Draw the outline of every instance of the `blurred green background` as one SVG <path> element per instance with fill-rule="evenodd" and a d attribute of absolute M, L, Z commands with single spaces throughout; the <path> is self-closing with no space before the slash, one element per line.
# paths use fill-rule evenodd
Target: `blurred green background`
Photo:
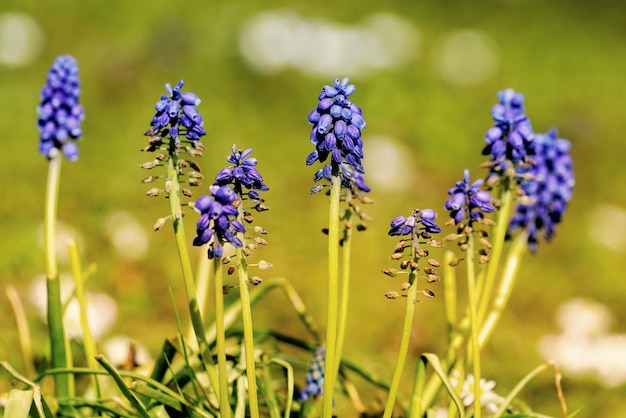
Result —
<path fill-rule="evenodd" d="M 36 108 L 47 71 L 56 55 L 73 54 L 79 64 L 86 118 L 79 162 L 63 164 L 58 218 L 78 234 L 84 262 L 98 264 L 89 289 L 111 295 L 118 303 L 117 322 L 107 335 L 133 335 L 155 355 L 163 339 L 176 333 L 168 291 L 171 285 L 182 307 L 183 296 L 175 245 L 169 228 L 153 234 L 151 225 L 168 211 L 164 198 L 146 198 L 139 164 L 151 157 L 139 152 L 164 84 L 185 80 L 185 90 L 199 94 L 207 133 L 202 167 L 209 180 L 223 164 L 232 144 L 252 148 L 271 192 L 266 195 L 271 211 L 255 217 L 271 233 L 259 256 L 275 263 L 262 277 L 287 276 L 320 323 L 324 321 L 325 247 L 326 198 L 309 195 L 314 169 L 303 164 L 311 149 L 307 117 L 323 84 L 347 75 L 358 88 L 352 99 L 362 107 L 368 125 L 364 131 L 366 168 L 376 204 L 366 209 L 375 218 L 368 232 L 358 234 L 354 250 L 354 286 L 346 355 L 390 379 L 403 315 L 403 303 L 387 301 L 382 295 L 401 284 L 381 274 L 396 241 L 386 236 L 389 220 L 416 207 L 442 210 L 447 191 L 468 167 L 479 178 L 484 133 L 491 125 L 490 111 L 498 91 L 510 86 L 525 95 L 527 112 L 537 133 L 558 126 L 560 136 L 571 140 L 577 181 L 574 198 L 554 242 L 527 256 L 509 307 L 483 357 L 484 375 L 496 380 L 500 393 L 507 393 L 521 377 L 544 360 L 537 346 L 542 336 L 560 332 L 555 315 L 560 304 L 573 298 L 586 297 L 609 308 L 614 321 L 608 332 L 623 335 L 626 316 L 624 275 L 626 246 L 626 206 L 623 135 L 626 130 L 626 16 L 622 2 L 582 2 L 525 0 L 416 2 L 406 1 L 315 2 L 234 0 L 229 2 L 147 2 L 58 0 L 54 2 L 3 0 L 0 6 L 0 122 L 4 159 L 0 167 L 0 249 L 0 284 L 16 286 L 25 303 L 39 355 L 47 354 L 45 327 L 28 301 L 28 287 L 45 269 L 40 239 L 47 163 L 37 152 Z M 592 377 L 565 374 L 564 387 L 570 409 L 584 408 L 580 416 L 615 417 L 626 415 L 624 383 L 608 387 Z M 425 351 L 443 352 L 443 301 L 437 298 L 418 305 L 412 355 Z M 277 294 L 256 306 L 257 326 L 299 333 L 301 328 L 285 298 Z M 21 367 L 12 311 L 2 295 L 0 318 L 0 358 Z M 552 377 L 547 374 L 536 379 L 522 398 L 543 413 L 559 414 Z M 138 230 L 132 237 L 114 238 L 115 219 Z M 115 238 L 127 244 L 138 237 L 135 252 L 116 249 Z M 624 367 L 626 350 L 614 354 L 615 368 Z M 193 238 L 193 212 L 187 217 L 188 236 Z M 407 372 L 407 393 L 412 376 Z"/>

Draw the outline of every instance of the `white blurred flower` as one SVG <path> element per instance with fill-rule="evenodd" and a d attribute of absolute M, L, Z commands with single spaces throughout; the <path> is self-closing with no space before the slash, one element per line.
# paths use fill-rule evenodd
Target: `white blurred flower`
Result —
<path fill-rule="evenodd" d="M 557 311 L 557 319 L 561 328 L 562 333 L 545 335 L 539 340 L 539 350 L 543 357 L 555 361 L 564 373 L 574 376 L 594 376 L 603 386 L 612 387 L 626 383 L 626 334 L 621 333 L 608 333 L 613 317 L 607 307 L 594 301 L 583 299 L 573 299 L 562 304 Z"/>
<path fill-rule="evenodd" d="M 20 13 L 11 12 L 0 15 L 0 65 L 5 65 L 9 67 L 22 67 L 27 65 L 34 61 L 41 51 L 43 43 L 43 36 L 41 28 L 37 22 L 29 15 Z"/>
<path fill-rule="evenodd" d="M 484 33 L 474 30 L 459 30 L 448 35 L 441 41 L 441 45 L 434 49 L 433 61 L 441 76 L 450 83 L 461 85 L 474 85 L 487 81 L 497 72 L 499 56 L 494 40 Z"/>
<path fill-rule="evenodd" d="M 492 380 L 488 380 L 481 378 L 479 384 L 481 391 L 480 399 L 482 408 L 491 413 L 495 413 L 498 409 L 504 398 L 497 394 L 494 390 L 496 382 Z M 461 387 L 459 395 L 465 407 L 470 407 L 474 402 L 475 397 L 474 388 L 475 379 L 473 374 L 468 374 Z M 453 387 L 457 388 L 459 372 L 455 370 L 454 374 L 450 377 L 450 381 Z"/>
<path fill-rule="evenodd" d="M 626 249 L 626 209 L 617 205 L 609 204 L 601 204 L 596 206 L 592 209 L 589 221 L 589 231 L 588 236 L 591 241 L 600 246 L 610 251 L 617 253 L 623 253 Z"/>
<path fill-rule="evenodd" d="M 246 61 L 260 72 L 273 73 L 293 68 L 312 75 L 335 76 L 339 73 L 355 75 L 382 68 L 394 68 L 405 64 L 417 56 L 419 49 L 419 32 L 410 22 L 391 14 L 383 14 L 371 15 L 363 24 L 345 25 L 323 19 L 302 17 L 289 10 L 275 10 L 257 14 L 245 23 L 240 33 L 240 51 Z"/>
<path fill-rule="evenodd" d="M 117 318 L 117 305 L 114 299 L 103 293 L 96 293 L 86 292 L 87 306 L 87 319 L 92 336 L 96 340 L 100 339 L 103 335 L 111 329 Z M 80 321 L 80 308 L 77 299 L 73 297 L 67 305 L 65 309 L 63 321 L 66 334 L 70 339 L 81 339 L 83 335 L 83 331 Z M 47 286 L 45 276 L 39 276 L 34 280 L 29 289 L 29 300 L 34 305 L 43 321 L 47 322 Z M 74 281 L 69 275 L 61 274 L 60 276 L 61 298 L 64 304 L 71 297 L 74 290 Z"/>
<path fill-rule="evenodd" d="M 106 221 L 106 231 L 113 247 L 118 255 L 128 260 L 137 260 L 143 257 L 147 253 L 148 247 L 148 237 L 145 226 L 140 223 L 136 218 L 127 212 L 123 211 L 119 211 L 110 215 Z"/>
<path fill-rule="evenodd" d="M 59 263 L 69 263 L 69 257 L 68 244 L 71 240 L 75 240 L 79 248 L 84 249 L 84 241 L 79 231 L 69 224 L 61 220 L 57 220 L 56 225 L 55 244 L 56 248 L 56 257 Z M 38 241 L 41 248 L 44 248 L 44 226 L 42 222 L 38 229 Z"/>
<path fill-rule="evenodd" d="M 147 349 L 138 341 L 130 337 L 119 335 L 105 341 L 103 347 L 103 351 L 108 360 L 115 365 L 126 365 L 131 358 L 135 367 L 147 365 L 152 361 L 151 357 Z"/>
<path fill-rule="evenodd" d="M 580 298 L 575 298 L 564 303 L 557 309 L 557 319 L 563 334 L 574 336 L 587 337 L 593 337 L 607 332 L 610 328 L 613 318 L 612 314 L 606 306 L 592 300 Z"/>

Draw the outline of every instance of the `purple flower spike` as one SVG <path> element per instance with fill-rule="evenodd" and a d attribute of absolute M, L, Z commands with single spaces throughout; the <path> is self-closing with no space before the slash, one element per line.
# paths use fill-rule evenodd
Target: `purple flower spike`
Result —
<path fill-rule="evenodd" d="M 299 401 L 305 401 L 311 398 L 316 398 L 323 394 L 324 376 L 325 352 L 325 346 L 318 346 L 315 351 L 313 358 L 310 364 L 305 378 L 306 382 L 305 387 L 299 394 Z"/>
<path fill-rule="evenodd" d="M 220 258 L 223 254 L 223 245 L 227 242 L 236 247 L 241 248 L 243 244 L 236 234 L 246 229 L 243 226 L 236 218 L 238 214 L 238 210 L 234 203 L 238 201 L 236 193 L 230 186 L 226 185 L 221 186 L 217 185 L 210 186 L 210 195 L 205 195 L 201 197 L 196 201 L 195 208 L 201 215 L 197 223 L 196 228 L 197 235 L 194 239 L 193 246 L 201 246 L 208 243 L 209 247 L 207 254 L 209 259 L 216 258 Z"/>
<path fill-rule="evenodd" d="M 178 144 L 180 140 L 179 135 L 186 137 L 192 144 L 195 147 L 200 138 L 206 134 L 202 126 L 204 122 L 202 117 L 196 108 L 201 102 L 196 94 L 189 92 L 181 92 L 184 83 L 181 79 L 173 89 L 170 83 L 166 84 L 166 89 L 169 94 L 161 96 L 161 99 L 155 105 L 156 113 L 151 122 L 152 130 L 152 134 L 165 138 L 168 136 Z"/>
<path fill-rule="evenodd" d="M 529 169 L 521 186 L 529 202 L 518 203 L 509 225 L 508 231 L 509 236 L 518 230 L 525 229 L 528 234 L 528 245 L 534 253 L 537 249 L 539 241 L 542 237 L 548 243 L 555 234 L 555 226 L 561 222 L 563 215 L 572 196 L 575 181 L 571 157 L 569 153 L 571 144 L 567 140 L 558 138 L 557 129 L 552 129 L 546 134 L 539 134 L 535 135 L 536 153 L 534 157 L 535 164 Z"/>
<path fill-rule="evenodd" d="M 249 158 L 252 153 L 252 149 L 241 150 L 237 150 L 236 145 L 233 145 L 231 150 L 232 154 L 227 157 L 227 161 L 233 165 L 225 168 L 220 171 L 216 177 L 215 184 L 222 186 L 232 184 L 236 193 L 243 194 L 243 187 L 251 191 L 268 191 L 269 187 L 264 182 L 263 178 L 256 168 L 258 162 L 256 158 Z M 260 200 L 260 195 L 256 192 L 253 195 L 256 200 Z"/>
<path fill-rule="evenodd" d="M 488 130 L 485 136 L 486 145 L 482 151 L 483 155 L 490 155 L 490 173 L 488 177 L 488 182 L 503 175 L 511 165 L 516 169 L 528 162 L 535 153 L 533 138 L 534 134 L 530 121 L 524 112 L 524 97 L 512 89 L 507 89 L 498 93 L 499 102 L 491 108 L 492 117 L 496 124 Z"/>
<path fill-rule="evenodd" d="M 308 115 L 308 120 L 313 126 L 310 138 L 311 142 L 316 145 L 316 150 L 307 156 L 306 165 L 312 165 L 316 160 L 324 164 L 330 155 L 329 171 L 317 172 L 314 177 L 314 181 L 326 180 L 331 181 L 333 175 L 340 175 L 342 186 L 354 190 L 355 188 L 364 192 L 369 191 L 369 187 L 364 183 L 362 176 L 356 176 L 355 173 L 364 174 L 364 169 L 361 161 L 363 157 L 361 131 L 366 125 L 361 109 L 347 98 L 356 91 L 355 86 L 350 84 L 348 77 L 342 80 L 336 79 L 331 86 L 324 86 L 319 98 L 318 106 Z M 351 184 L 357 180 L 360 184 Z"/>
<path fill-rule="evenodd" d="M 47 81 L 41 92 L 41 101 L 37 110 L 38 114 L 38 126 L 40 133 L 40 141 L 39 150 L 44 157 L 51 158 L 54 149 L 62 151 L 66 158 L 71 161 L 76 161 L 79 156 L 79 150 L 75 143 L 82 135 L 81 122 L 85 116 L 83 107 L 79 104 L 80 92 L 79 72 L 76 60 L 71 56 L 66 55 L 57 57 L 47 75 Z"/>
<path fill-rule="evenodd" d="M 413 237 L 424 236 L 441 232 L 440 228 L 435 222 L 437 215 L 435 211 L 431 209 L 427 209 L 421 210 L 415 209 L 410 217 L 399 216 L 393 219 L 390 225 L 390 229 L 387 235 L 394 236 L 401 236 L 410 235 Z"/>
<path fill-rule="evenodd" d="M 484 218 L 484 214 L 494 212 L 495 208 L 492 204 L 492 197 L 489 192 L 480 189 L 483 183 L 483 179 L 479 179 L 470 184 L 470 175 L 469 170 L 465 169 L 463 180 L 456 183 L 455 187 L 449 189 L 448 193 L 451 197 L 445 202 L 445 209 L 450 211 L 450 215 L 456 225 L 466 220 L 473 221 L 478 221 Z"/>

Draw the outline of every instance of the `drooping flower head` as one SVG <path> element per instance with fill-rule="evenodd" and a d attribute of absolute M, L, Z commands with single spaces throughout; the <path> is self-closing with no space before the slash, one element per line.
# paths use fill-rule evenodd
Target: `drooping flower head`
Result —
<path fill-rule="evenodd" d="M 470 171 L 466 169 L 462 180 L 456 183 L 455 187 L 449 189 L 448 193 L 451 197 L 445 202 L 445 209 L 450 211 L 451 217 L 457 225 L 465 220 L 472 222 L 482 220 L 485 213 L 495 212 L 495 208 L 492 204 L 492 197 L 490 193 L 480 189 L 483 183 L 483 179 L 479 179 L 470 184 Z"/>
<path fill-rule="evenodd" d="M 441 228 L 436 223 L 437 213 L 431 209 L 425 209 L 421 210 L 415 209 L 410 217 L 399 216 L 393 219 L 390 225 L 390 229 L 388 233 L 391 236 L 399 236 L 412 235 L 416 237 L 421 236 L 424 238 L 430 238 L 430 234 L 433 234 L 441 232 Z"/>
<path fill-rule="evenodd" d="M 45 158 L 50 158 L 53 150 L 61 150 L 69 161 L 76 161 L 80 155 L 76 142 L 82 135 L 81 121 L 85 118 L 84 108 L 79 104 L 80 93 L 79 70 L 75 59 L 69 54 L 56 58 L 47 76 L 47 80 L 41 92 L 41 102 L 37 109 L 38 115 L 38 126 L 40 133 L 40 140 L 39 151 Z"/>
<path fill-rule="evenodd" d="M 256 158 L 250 158 L 253 149 L 239 150 L 233 145 L 231 155 L 227 157 L 227 161 L 234 165 L 223 168 L 217 175 L 215 184 L 221 185 L 232 184 L 238 193 L 242 193 L 244 187 L 250 191 L 246 194 L 253 200 L 262 200 L 258 191 L 268 191 L 269 187 L 264 182 L 263 178 L 256 168 L 258 162 Z"/>
<path fill-rule="evenodd" d="M 531 250 L 536 251 L 540 237 L 550 242 L 555 233 L 555 226 L 561 222 L 563 215 L 572 196 L 575 181 L 571 157 L 569 153 L 572 144 L 567 140 L 558 138 L 557 129 L 552 129 L 546 134 L 539 134 L 535 135 L 536 153 L 533 158 L 535 163 L 528 171 L 527 179 L 521 183 L 521 188 L 525 195 L 525 201 L 519 202 L 509 224 L 509 234 L 513 234 L 516 230 L 525 229 L 528 234 L 528 243 Z"/>
<path fill-rule="evenodd" d="M 316 172 L 314 178 L 316 182 L 323 179 L 330 180 L 334 174 L 342 177 L 342 182 L 352 183 L 355 178 L 350 171 L 357 173 L 364 174 L 364 169 L 362 164 L 363 152 L 363 142 L 361 138 L 361 131 L 366 125 L 361 109 L 347 98 L 355 92 L 355 86 L 349 83 L 349 79 L 345 78 L 342 80 L 336 79 L 332 86 L 325 85 L 318 98 L 319 100 L 318 106 L 309 114 L 308 120 L 313 126 L 310 137 L 311 141 L 317 148 L 306 157 L 306 164 L 311 165 L 318 161 L 326 165 Z"/>
<path fill-rule="evenodd" d="M 510 88 L 498 93 L 499 102 L 493 106 L 491 112 L 495 125 L 486 132 L 485 139 L 486 145 L 482 151 L 483 155 L 490 155 L 488 183 L 506 174 L 510 168 L 516 169 L 527 164 L 529 160 L 535 153 L 533 141 L 534 133 L 529 119 L 524 112 L 524 96 Z"/>
<path fill-rule="evenodd" d="M 299 400 L 303 401 L 323 395 L 324 377 L 325 351 L 325 346 L 321 345 L 316 348 L 314 355 L 309 365 L 309 367 L 305 377 L 305 388 L 299 393 Z"/>
<path fill-rule="evenodd" d="M 244 244 L 235 234 L 246 232 L 243 224 L 237 220 L 238 210 L 236 205 L 239 201 L 237 195 L 231 187 L 227 185 L 221 186 L 213 184 L 210 188 L 210 195 L 202 195 L 195 203 L 195 208 L 201 215 L 197 223 L 196 229 L 197 235 L 193 242 L 193 246 L 200 246 L 209 243 L 208 256 L 209 259 L 222 257 L 223 253 L 223 245 L 227 242 L 240 249 Z"/>
<path fill-rule="evenodd" d="M 182 80 L 173 88 L 168 82 L 165 86 L 168 93 L 161 96 L 161 98 L 155 105 L 156 113 L 151 122 L 152 128 L 150 132 L 153 136 L 164 138 L 168 137 L 174 140 L 177 147 L 179 146 L 180 142 L 179 136 L 183 136 L 190 140 L 193 146 L 197 146 L 198 142 L 202 136 L 207 135 L 203 127 L 204 120 L 196 108 L 201 102 L 197 95 L 193 93 L 180 91 L 184 84 Z"/>

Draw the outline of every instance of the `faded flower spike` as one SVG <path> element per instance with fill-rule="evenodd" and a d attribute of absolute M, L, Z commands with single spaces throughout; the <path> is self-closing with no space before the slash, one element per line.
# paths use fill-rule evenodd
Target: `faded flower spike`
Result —
<path fill-rule="evenodd" d="M 496 211 L 492 203 L 492 197 L 489 192 L 480 189 L 483 183 L 483 179 L 479 179 L 470 184 L 470 175 L 469 170 L 465 169 L 463 180 L 456 183 L 455 187 L 449 189 L 448 193 L 451 197 L 445 202 L 445 209 L 450 211 L 450 215 L 456 225 L 466 219 L 470 221 L 479 221 L 484 218 L 484 213 L 490 213 Z"/>
<path fill-rule="evenodd" d="M 424 238 L 430 238 L 430 234 L 438 233 L 442 231 L 435 221 L 437 215 L 435 211 L 431 209 L 427 209 L 421 210 L 415 209 L 410 217 L 398 216 L 392 220 L 388 234 L 391 236 L 402 236 L 411 234 L 416 237 L 421 235 Z"/>
<path fill-rule="evenodd" d="M 485 136 L 486 145 L 482 151 L 483 155 L 490 155 L 490 173 L 488 177 L 489 182 L 507 172 L 509 168 L 526 164 L 535 153 L 533 141 L 534 133 L 529 119 L 524 112 L 524 97 L 510 88 L 498 93 L 499 102 L 491 109 L 492 117 L 496 124 L 488 130 Z"/>
<path fill-rule="evenodd" d="M 209 243 L 208 255 L 208 259 L 219 258 L 223 255 L 223 245 L 227 242 L 238 248 L 242 247 L 244 243 L 235 235 L 245 231 L 243 224 L 237 220 L 238 210 L 235 205 L 238 200 L 237 195 L 230 186 L 211 185 L 210 190 L 210 195 L 201 196 L 195 203 L 195 208 L 201 215 L 197 223 L 197 235 L 194 239 L 193 246 L 200 246 Z"/>
<path fill-rule="evenodd" d="M 38 117 L 38 126 L 40 133 L 40 140 L 39 151 L 45 157 L 50 159 L 53 149 L 61 150 L 67 159 L 75 162 L 79 156 L 79 151 L 75 142 L 82 136 L 81 122 L 85 116 L 84 109 L 79 103 L 80 92 L 79 71 L 76 61 L 70 54 L 57 57 L 47 75 L 47 80 L 41 92 L 41 102 L 37 109 Z"/>
<path fill-rule="evenodd" d="M 269 187 L 264 182 L 263 178 L 256 168 L 258 162 L 256 158 L 250 158 L 253 149 L 239 150 L 233 145 L 231 155 L 227 157 L 227 161 L 233 165 L 223 169 L 217 174 L 215 183 L 221 186 L 228 184 L 232 184 L 237 192 L 241 194 L 244 187 L 249 190 L 248 197 L 254 200 L 262 200 L 258 192 L 261 191 L 268 191 Z"/>
<path fill-rule="evenodd" d="M 318 346 L 315 351 L 307 372 L 305 377 L 306 383 L 305 388 L 300 392 L 299 399 L 301 401 L 305 401 L 312 397 L 314 398 L 323 394 L 324 376 L 325 352 L 325 346 Z"/>
<path fill-rule="evenodd" d="M 575 181 L 570 152 L 571 144 L 568 140 L 559 138 L 556 129 L 552 129 L 546 134 L 539 134 L 535 135 L 536 153 L 533 159 L 535 163 L 528 172 L 530 178 L 522 182 L 521 187 L 530 203 L 522 202 L 518 203 L 509 225 L 509 235 L 520 229 L 526 229 L 528 233 L 528 243 L 531 251 L 536 252 L 540 236 L 548 242 L 555 235 L 555 225 L 561 222 L 563 215 L 572 196 Z"/>
<path fill-rule="evenodd" d="M 319 96 L 318 106 L 309 115 L 308 120 L 313 126 L 310 137 L 311 142 L 316 145 L 316 150 L 310 153 L 306 159 L 307 165 L 311 165 L 317 161 L 324 163 L 329 159 L 329 163 L 315 174 L 315 180 L 328 179 L 335 175 L 342 175 L 342 181 L 352 182 L 353 176 L 343 176 L 346 171 L 344 163 L 355 172 L 363 174 L 364 170 L 362 163 L 363 155 L 361 133 L 366 124 L 360 108 L 347 98 L 356 90 L 355 86 L 350 83 L 347 77 L 342 80 L 336 79 L 332 86 L 324 86 L 323 90 Z"/>
<path fill-rule="evenodd" d="M 168 136 L 175 140 L 177 149 L 180 143 L 179 135 L 183 135 L 190 140 L 193 146 L 197 146 L 197 141 L 207 133 L 202 126 L 204 122 L 202 117 L 196 108 L 201 102 L 197 95 L 193 93 L 180 91 L 184 83 L 181 79 L 173 89 L 168 82 L 165 86 L 169 94 L 162 95 L 160 100 L 155 105 L 156 113 L 151 122 L 151 134 L 163 138 Z"/>

